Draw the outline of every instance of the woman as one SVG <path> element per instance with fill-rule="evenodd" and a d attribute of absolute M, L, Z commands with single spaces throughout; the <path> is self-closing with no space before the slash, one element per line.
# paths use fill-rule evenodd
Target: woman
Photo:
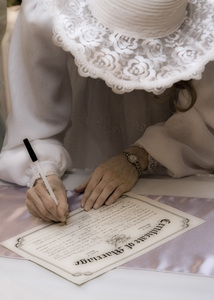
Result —
<path fill-rule="evenodd" d="M 45 220 L 65 221 L 67 213 L 67 203 L 65 190 L 60 178 L 71 166 L 70 156 L 63 145 L 65 135 L 72 120 L 71 139 L 71 155 L 74 167 L 97 167 L 88 179 L 74 190 L 84 193 L 81 203 L 85 210 L 95 209 L 104 204 L 109 205 L 115 201 L 125 192 L 131 189 L 143 172 L 164 172 L 175 177 L 212 172 L 214 168 L 214 120 L 213 115 L 214 107 L 212 81 L 213 63 L 208 64 L 202 80 L 196 83 L 197 100 L 194 106 L 196 92 L 189 79 L 200 79 L 205 65 L 214 58 L 213 14 L 214 1 L 189 1 L 185 0 L 169 1 L 162 0 L 159 7 L 156 1 L 149 3 L 142 0 L 128 1 L 98 1 L 92 0 L 54 1 L 24 0 L 11 43 L 10 68 L 10 81 L 17 83 L 10 86 L 12 107 L 8 121 L 7 134 L 0 160 L 0 177 L 5 180 L 30 187 L 26 202 L 29 210 L 32 214 Z M 30 139 L 59 202 L 56 208 L 31 162 L 24 148 L 22 141 L 26 137 Z M 151 18 L 151 10 L 155 17 Z"/>

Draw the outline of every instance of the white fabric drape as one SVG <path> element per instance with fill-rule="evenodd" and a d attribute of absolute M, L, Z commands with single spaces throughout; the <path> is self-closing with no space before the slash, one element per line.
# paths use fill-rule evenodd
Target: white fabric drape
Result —
<path fill-rule="evenodd" d="M 52 39 L 52 24 L 50 16 L 39 0 L 24 0 L 21 9 L 14 31 L 10 50 L 9 73 L 11 100 L 11 109 L 7 123 L 7 133 L 0 159 L 0 178 L 4 180 L 22 185 L 30 185 L 38 175 L 30 160 L 22 142 L 24 138 L 30 139 L 39 159 L 46 174 L 56 173 L 61 175 L 71 167 L 70 153 L 74 167 L 83 168 L 92 168 L 104 160 L 136 142 L 142 146 L 174 176 L 184 176 L 197 173 L 211 172 L 214 167 L 214 88 L 213 83 L 214 63 L 209 63 L 201 81 L 197 82 L 199 97 L 196 106 L 187 112 L 171 115 L 168 103 L 160 103 L 152 94 L 142 91 L 134 91 L 123 95 L 115 94 L 101 79 L 83 78 L 78 75 L 72 55 L 54 45 Z M 66 132 L 66 150 L 63 144 L 63 140 Z M 72 121 L 72 128 L 67 132 Z"/>

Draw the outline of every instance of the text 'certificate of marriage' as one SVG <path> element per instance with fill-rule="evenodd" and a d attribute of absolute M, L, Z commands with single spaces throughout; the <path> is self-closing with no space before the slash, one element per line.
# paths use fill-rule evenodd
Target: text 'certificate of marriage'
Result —
<path fill-rule="evenodd" d="M 150 199 L 149 198 L 128 193 L 121 197 L 117 202 L 110 206 L 104 206 L 97 210 L 93 210 L 86 212 L 82 209 L 75 210 L 68 216 L 67 225 L 53 224 L 44 224 L 20 235 L 5 241 L 2 245 L 24 257 L 48 269 L 77 284 L 81 284 L 114 268 L 152 249 L 203 223 L 204 221 L 183 212 Z"/>

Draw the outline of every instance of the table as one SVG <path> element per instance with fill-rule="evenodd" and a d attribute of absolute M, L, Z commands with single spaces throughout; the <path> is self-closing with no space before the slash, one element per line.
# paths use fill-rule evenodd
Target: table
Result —
<path fill-rule="evenodd" d="M 5 300 L 36 300 L 74 299 L 94 300 L 103 299 L 148 300 L 175 300 L 179 299 L 198 300 L 213 300 L 214 294 L 214 277 L 194 275 L 188 275 L 169 272 L 162 272 L 153 270 L 144 270 L 125 268 L 117 268 L 81 286 L 78 286 L 50 272 L 31 262 L 22 259 L 0 258 L 0 299 Z M 214 175 L 199 175 L 180 179 L 158 176 L 148 176 L 140 180 L 132 190 L 133 193 L 144 194 L 182 196 L 214 198 Z M 88 176 L 88 171 L 74 170 L 73 174 L 66 175 L 63 180 L 67 189 L 72 189 Z"/>

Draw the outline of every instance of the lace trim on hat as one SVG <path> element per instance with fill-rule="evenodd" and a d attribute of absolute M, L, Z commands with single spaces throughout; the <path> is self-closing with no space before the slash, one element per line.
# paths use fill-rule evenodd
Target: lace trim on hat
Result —
<path fill-rule="evenodd" d="M 176 32 L 166 37 L 157 39 L 136 39 L 114 34 L 96 21 L 92 15 L 88 8 L 88 0 L 43 0 L 45 5 L 52 15 L 54 24 L 54 32 L 53 39 L 55 44 L 62 47 L 66 51 L 70 51 L 75 58 L 75 62 L 78 67 L 79 74 L 84 77 L 100 78 L 104 80 L 109 87 L 116 93 L 120 94 L 131 91 L 135 89 L 141 89 L 158 94 L 162 94 L 164 90 L 180 80 L 201 79 L 205 66 L 209 61 L 214 60 L 214 0 L 190 0 L 188 4 L 188 13 L 183 24 Z"/>

